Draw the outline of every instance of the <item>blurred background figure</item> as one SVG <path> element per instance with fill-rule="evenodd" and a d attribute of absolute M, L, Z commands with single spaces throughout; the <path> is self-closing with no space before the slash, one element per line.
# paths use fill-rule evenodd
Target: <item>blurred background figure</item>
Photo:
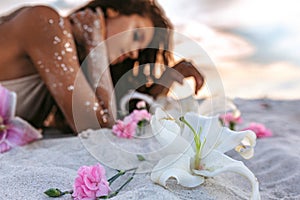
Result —
<path fill-rule="evenodd" d="M 185 77 L 193 77 L 195 82 L 194 93 L 196 94 L 205 81 L 199 72 L 191 63 L 182 61 L 177 63 L 173 62 L 171 50 L 172 36 L 170 32 L 173 27 L 158 4 L 149 0 L 142 1 L 138 0 L 95 0 L 72 11 L 65 16 L 48 6 L 37 6 L 23 5 L 6 15 L 0 18 L 0 40 L 2 45 L 0 49 L 1 58 L 0 63 L 0 84 L 16 93 L 19 103 L 16 107 L 16 114 L 28 121 L 38 128 L 49 126 L 50 122 L 45 125 L 44 121 L 50 113 L 55 118 L 53 126 L 66 130 L 69 126 L 73 131 L 80 131 L 90 128 L 111 127 L 114 123 L 118 107 L 119 95 L 123 96 L 128 90 L 133 89 L 156 98 L 167 95 L 170 87 L 174 81 L 182 82 Z M 135 66 L 140 66 L 136 74 L 132 70 Z M 160 76 L 156 76 L 155 70 L 160 69 Z M 69 4 L 63 3 L 64 7 Z M 144 72 L 147 68 L 149 73 Z M 122 87 L 117 87 L 118 83 Z"/>

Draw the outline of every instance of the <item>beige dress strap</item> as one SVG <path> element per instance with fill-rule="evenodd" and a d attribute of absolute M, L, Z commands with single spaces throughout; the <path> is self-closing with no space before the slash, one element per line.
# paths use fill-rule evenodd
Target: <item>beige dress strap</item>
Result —
<path fill-rule="evenodd" d="M 37 127 L 41 127 L 45 119 L 49 113 L 54 103 L 54 101 L 44 83 L 38 74 L 35 74 L 24 77 L 16 79 L 4 81 L 0 81 L 0 84 L 10 90 L 16 92 L 17 96 L 17 100 L 16 115 L 17 116 L 21 117 L 31 123 Z"/>

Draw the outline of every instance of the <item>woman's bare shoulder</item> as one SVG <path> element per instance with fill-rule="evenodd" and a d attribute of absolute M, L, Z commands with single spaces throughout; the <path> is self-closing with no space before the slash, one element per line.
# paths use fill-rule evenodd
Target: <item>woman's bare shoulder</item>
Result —
<path fill-rule="evenodd" d="M 57 11 L 50 7 L 46 6 L 35 6 L 31 7 L 26 7 L 22 9 L 11 19 L 8 22 L 11 26 L 14 29 L 19 33 L 24 35 L 24 33 L 28 32 L 29 30 L 33 35 L 35 31 L 42 28 L 43 27 L 47 24 L 51 23 L 51 21 L 60 19 L 61 18 L 60 14 Z"/>
<path fill-rule="evenodd" d="M 44 26 L 48 18 L 48 24 L 51 18 L 56 19 L 60 18 L 60 16 L 58 12 L 52 8 L 47 6 L 34 6 L 30 7 L 26 7 L 18 8 L 20 9 L 14 11 L 10 14 L 6 16 L 1 17 L 2 24 L 0 24 L 0 28 L 3 34 L 7 32 L 11 35 L 15 36 L 22 35 L 24 36 L 29 31 L 33 32 L 32 28 L 39 28 L 42 26 Z"/>
<path fill-rule="evenodd" d="M 26 7 L 23 11 L 24 16 L 36 18 L 37 19 L 43 17 L 60 17 L 60 15 L 54 8 L 47 6 L 41 5 L 37 5 L 39 6 Z"/>
<path fill-rule="evenodd" d="M 71 32 L 68 19 L 63 17 L 54 9 L 50 7 L 46 6 L 35 6 L 33 7 L 29 7 L 25 9 L 17 16 L 16 15 L 15 27 L 17 27 L 19 36 L 24 42 L 23 44 L 25 45 L 29 43 L 32 45 L 35 43 L 40 45 L 41 43 L 46 44 L 45 41 L 54 35 L 62 34 L 62 29 L 67 30 L 65 31 Z"/>

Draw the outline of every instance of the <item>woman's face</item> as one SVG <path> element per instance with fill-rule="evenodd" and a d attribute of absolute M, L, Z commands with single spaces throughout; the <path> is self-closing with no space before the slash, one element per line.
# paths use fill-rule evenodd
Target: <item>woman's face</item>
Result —
<path fill-rule="evenodd" d="M 107 43 L 108 55 L 110 63 L 113 64 L 120 63 L 125 59 L 129 57 L 135 60 L 138 56 L 139 49 L 143 49 L 148 46 L 152 39 L 154 34 L 154 30 L 152 21 L 148 18 L 135 14 L 127 16 L 128 15 L 123 15 L 118 14 L 118 15 L 113 17 L 109 17 L 106 19 Z"/>

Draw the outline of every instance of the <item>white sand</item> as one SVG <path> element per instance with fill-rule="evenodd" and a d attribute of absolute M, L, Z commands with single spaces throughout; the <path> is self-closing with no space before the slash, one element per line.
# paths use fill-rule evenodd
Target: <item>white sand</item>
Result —
<path fill-rule="evenodd" d="M 258 139 L 254 158 L 244 162 L 257 177 L 260 183 L 260 187 L 262 199 L 278 199 L 293 200 L 300 199 L 300 150 L 299 146 L 300 142 L 300 136 L 299 132 L 300 128 L 300 101 L 245 100 L 237 99 L 235 102 L 241 111 L 244 121 L 243 125 L 253 121 L 263 123 L 274 132 L 274 136 L 270 138 Z M 52 139 L 45 139 L 20 148 L 16 148 L 6 153 L 0 155 L 0 199 L 6 200 L 11 199 L 18 200 L 49 199 L 42 192 L 51 187 L 57 187 L 63 190 L 71 189 L 78 168 L 83 165 L 94 165 L 97 161 L 86 150 L 80 140 L 76 137 Z M 221 175 L 214 178 L 207 179 L 204 185 L 192 189 L 188 189 L 175 185 L 173 180 L 169 184 L 169 191 L 152 183 L 148 173 L 144 174 L 137 174 L 133 180 L 115 199 L 201 199 L 205 200 L 222 199 L 248 199 L 251 191 L 250 185 L 246 179 L 238 175 L 230 173 Z M 111 188 L 116 188 L 127 177 L 121 177 Z M 108 178 L 116 172 L 106 166 Z M 228 152 L 232 157 L 241 160 L 243 159 L 234 152 Z M 60 199 L 71 199 L 69 195 Z"/>

